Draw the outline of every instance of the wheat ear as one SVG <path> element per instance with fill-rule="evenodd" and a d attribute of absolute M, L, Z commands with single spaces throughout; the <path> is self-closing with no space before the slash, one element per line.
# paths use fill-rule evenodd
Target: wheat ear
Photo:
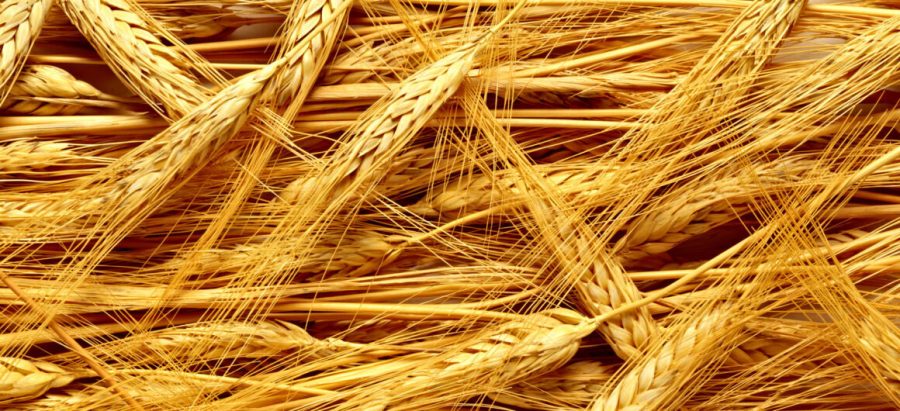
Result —
<path fill-rule="evenodd" d="M 14 80 L 25 61 L 28 53 L 41 30 L 45 18 L 52 4 L 52 0 L 3 0 L 0 4 L 0 104 L 6 99 Z"/>
<path fill-rule="evenodd" d="M 557 370 L 525 380 L 499 392 L 488 396 L 494 400 L 500 403 L 525 409 L 553 411 L 566 410 L 583 410 L 590 406 L 591 402 L 613 376 L 618 365 L 603 364 L 592 360 L 581 360 L 572 362 Z"/>
<path fill-rule="evenodd" d="M 71 383 L 77 376 L 49 362 L 35 361 L 9 357 L 0 357 L 0 403 L 12 403 L 24 401 L 38 397 L 46 393 L 49 389 L 62 387 Z"/>
<path fill-rule="evenodd" d="M 385 173 L 382 180 L 376 188 L 380 194 L 390 196 L 406 190 L 416 189 L 427 185 L 432 179 L 436 179 L 453 167 L 452 161 L 437 158 L 437 151 L 433 148 L 413 148 L 396 156 Z M 316 185 L 317 176 L 295 179 L 283 188 L 279 195 L 280 200 L 290 203 L 296 203 L 304 198 L 303 196 L 313 190 Z"/>
<path fill-rule="evenodd" d="M 332 163 L 336 166 L 327 172 L 338 186 L 363 185 L 360 179 L 377 176 L 384 173 L 388 163 L 421 129 L 436 112 L 457 90 L 474 64 L 478 52 L 485 43 L 480 39 L 455 50 L 404 80 L 399 87 L 383 98 L 364 114 L 355 127 L 346 133 L 353 139 L 334 155 Z"/>
<path fill-rule="evenodd" d="M 305 359 L 321 358 L 341 351 L 358 347 L 358 345 L 331 338 L 325 339 L 318 339 L 311 336 L 303 329 L 290 323 L 275 321 L 245 322 L 240 321 L 229 321 L 224 323 L 192 324 L 188 326 L 168 328 L 93 346 L 89 348 L 99 357 L 113 359 L 126 360 L 129 366 L 137 366 L 155 364 L 168 364 L 175 360 L 196 363 L 231 358 L 264 358 L 278 356 L 287 353 L 296 353 Z M 70 352 L 53 358 L 70 360 L 77 359 Z"/>
<path fill-rule="evenodd" d="M 410 375 L 384 388 L 383 395 L 376 403 L 368 406 L 365 410 L 390 410 L 413 409 L 424 404 L 416 404 L 414 400 L 426 391 L 433 400 L 423 405 L 430 407 L 455 404 L 458 400 L 491 392 L 508 386 L 533 376 L 550 372 L 562 366 L 572 358 L 580 346 L 581 339 L 592 332 L 596 324 L 574 312 L 559 309 L 526 316 L 491 329 L 469 343 L 465 343 L 451 354 L 414 372 Z M 459 378 L 466 378 L 472 391 L 456 392 Z"/>
<path fill-rule="evenodd" d="M 698 187 L 694 185 L 686 187 L 687 193 L 678 192 L 672 195 L 673 200 L 667 201 L 664 208 L 652 212 L 637 221 L 626 233 L 622 241 L 626 249 L 616 254 L 627 261 L 636 261 L 657 254 L 663 253 L 691 238 L 738 217 L 741 211 L 745 211 L 755 196 L 795 184 L 801 181 L 814 181 L 821 173 L 817 172 L 814 161 L 791 159 L 785 159 L 744 170 L 728 177 L 712 180 Z"/>
<path fill-rule="evenodd" d="M 452 182 L 440 186 L 409 207 L 411 211 L 427 216 L 442 216 L 457 218 L 465 214 L 483 211 L 500 204 L 521 203 L 526 195 L 517 185 L 518 177 L 517 173 L 507 173 L 500 171 L 490 175 L 483 174 L 462 177 Z M 611 181 L 595 170 L 603 166 L 587 164 L 583 167 L 573 164 L 564 168 L 550 165 L 546 166 L 537 165 L 535 169 L 541 177 L 559 189 L 562 193 L 574 196 L 574 201 L 581 203 L 588 199 L 598 200 L 598 194 L 608 194 L 615 191 L 609 187 Z"/>
<path fill-rule="evenodd" d="M 728 326 L 725 322 L 728 318 L 726 311 L 715 311 L 707 315 L 702 315 L 682 329 L 669 333 L 670 337 L 664 341 L 658 352 L 650 354 L 638 362 L 637 366 L 624 375 L 610 392 L 597 399 L 592 406 L 593 411 L 637 410 L 654 409 L 673 387 L 680 374 L 687 375 L 704 360 L 705 354 L 715 342 L 717 333 Z"/>
<path fill-rule="evenodd" d="M 149 196 L 154 195 L 170 181 L 183 176 L 191 170 L 209 160 L 211 155 L 240 130 L 258 99 L 258 94 L 280 65 L 275 63 L 244 77 L 227 87 L 183 117 L 139 148 L 118 159 L 108 169 L 119 175 L 115 189 L 105 195 L 105 201 L 138 206 Z"/>
<path fill-rule="evenodd" d="M 7 99 L 0 105 L 0 109 L 10 113 L 38 115 L 70 115 L 78 113 L 88 105 L 93 106 L 115 108 L 126 108 L 122 99 L 99 91 L 90 84 L 77 79 L 68 72 L 59 67 L 47 65 L 28 65 L 21 72 L 11 89 Z"/>
<path fill-rule="evenodd" d="M 59 164 L 72 159 L 81 157 L 69 149 L 70 145 L 62 142 L 27 140 L 18 140 L 7 144 L 0 145 L 0 177 L 4 174 L 17 173 L 39 170 Z"/>
<path fill-rule="evenodd" d="M 273 82 L 266 92 L 274 95 L 275 105 L 284 105 L 290 102 L 294 105 L 302 104 L 310 92 L 327 60 L 344 25 L 347 16 L 348 8 L 342 6 L 345 0 L 325 0 L 302 3 L 292 9 L 288 19 L 292 24 L 284 34 L 283 44 L 293 45 L 313 34 L 302 49 L 288 52 L 286 64 L 274 77 Z M 324 23 L 328 25 L 317 33 L 311 32 Z"/>
<path fill-rule="evenodd" d="M 585 256 L 590 256 L 595 254 L 588 242 L 588 236 L 580 232 L 572 249 L 571 247 L 562 251 L 581 262 L 574 265 L 587 266 L 587 272 L 576 280 L 576 289 L 579 305 L 590 314 L 595 316 L 602 315 L 631 302 L 639 300 L 641 296 L 640 292 L 631 280 L 627 278 L 621 266 L 615 261 L 599 261 L 595 259 L 587 260 Z M 639 359 L 645 346 L 659 334 L 659 327 L 653 319 L 647 307 L 642 307 L 634 311 L 612 318 L 599 324 L 598 328 L 621 359 Z"/>
<path fill-rule="evenodd" d="M 159 103 L 162 107 L 162 112 L 172 118 L 180 118 L 210 96 L 211 92 L 202 87 L 198 79 L 189 72 L 177 65 L 183 63 L 184 59 L 154 36 L 143 19 L 135 12 L 126 0 L 59 0 L 60 5 L 71 21 L 91 44 L 117 76 L 137 94 L 154 107 Z"/>
<path fill-rule="evenodd" d="M 283 255 L 273 256 L 265 252 L 271 246 L 262 247 L 257 244 L 240 245 L 232 248 L 208 249 L 187 253 L 159 266 L 148 268 L 152 271 L 174 269 L 181 267 L 190 267 L 193 273 L 215 273 L 219 274 L 236 272 L 251 263 L 264 263 L 271 267 L 293 268 L 302 273 L 329 273 L 337 275 L 353 272 L 358 275 L 375 271 L 383 263 L 384 257 L 394 248 L 389 239 L 372 230 L 347 233 L 339 233 L 324 237 L 314 252 L 301 259 L 291 255 Z M 286 242 L 283 247 L 290 246 Z"/>

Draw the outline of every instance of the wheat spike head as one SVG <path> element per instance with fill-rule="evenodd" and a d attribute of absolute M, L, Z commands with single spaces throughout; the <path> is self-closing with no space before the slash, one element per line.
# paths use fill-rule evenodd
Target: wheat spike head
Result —
<path fill-rule="evenodd" d="M 176 119 L 187 113 L 211 95 L 210 91 L 204 88 L 195 76 L 179 65 L 185 65 L 185 57 L 165 45 L 155 36 L 145 20 L 135 12 L 133 4 L 126 0 L 60 0 L 59 4 L 73 23 L 121 80 L 153 107 L 162 106 L 160 112 Z"/>
<path fill-rule="evenodd" d="M 592 411 L 602 411 L 623 410 L 634 411 L 646 409 L 653 409 L 659 405 L 659 401 L 665 397 L 677 382 L 679 374 L 689 375 L 712 343 L 711 339 L 716 335 L 717 329 L 727 328 L 728 312 L 718 309 L 707 315 L 702 315 L 665 341 L 657 352 L 651 353 L 646 357 L 639 360 L 636 367 L 630 370 L 608 394 L 603 395 L 595 401 L 592 407 Z"/>
<path fill-rule="evenodd" d="M 39 397 L 52 388 L 62 387 L 72 382 L 75 377 L 61 368 L 51 363 L 8 357 L 0 357 L 0 403 L 18 402 Z"/>
<path fill-rule="evenodd" d="M 61 68 L 49 65 L 28 65 L 21 72 L 11 89 L 7 99 L 0 106 L 0 110 L 4 110 L 10 113 L 38 115 L 72 115 L 78 113 L 84 106 L 79 104 L 78 99 L 96 99 L 113 100 L 118 98 L 103 93 L 87 82 L 76 79 L 73 75 Z M 63 99 L 71 104 L 60 104 L 46 99 Z"/>
<path fill-rule="evenodd" d="M 123 165 L 127 169 L 118 173 L 126 175 L 117 181 L 117 189 L 106 196 L 108 200 L 119 199 L 124 202 L 133 201 L 141 202 L 144 196 L 157 190 L 165 183 L 185 174 L 190 167 L 207 162 L 211 155 L 243 126 L 260 91 L 283 62 L 280 60 L 242 78 L 238 81 L 222 90 L 209 100 L 201 104 L 142 147 L 141 154 L 135 155 L 131 153 L 110 166 L 114 170 L 120 170 Z M 142 158 L 133 158 L 142 154 Z"/>
<path fill-rule="evenodd" d="M 5 0 L 0 3 L 0 104 L 4 101 L 10 89 L 12 83 L 25 61 L 27 54 L 41 29 L 46 15 L 53 0 Z"/>
<path fill-rule="evenodd" d="M 425 391 L 451 405 L 455 402 L 451 396 L 434 394 L 449 389 L 445 394 L 452 394 L 452 387 L 461 377 L 471 381 L 479 393 L 484 394 L 506 387 L 529 377 L 552 371 L 564 365 L 575 355 L 582 339 L 596 328 L 596 323 L 571 310 L 555 309 L 526 316 L 491 328 L 470 342 L 464 344 L 448 356 L 433 364 L 416 371 L 401 383 L 387 389 L 387 393 L 382 400 L 370 405 L 366 410 L 406 409 L 401 405 Z"/>
<path fill-rule="evenodd" d="M 18 140 L 7 144 L 0 145 L 0 173 L 11 173 L 38 170 L 51 166 L 59 162 L 77 156 L 69 149 L 70 145 L 66 143 L 49 141 Z"/>

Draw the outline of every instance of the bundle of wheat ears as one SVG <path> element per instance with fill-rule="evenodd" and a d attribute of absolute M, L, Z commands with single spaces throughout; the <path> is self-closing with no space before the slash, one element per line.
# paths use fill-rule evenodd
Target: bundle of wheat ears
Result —
<path fill-rule="evenodd" d="M 0 409 L 29 410 L 616 410 L 884 410 L 900 408 L 900 3 L 893 0 L 293 0 L 0 0 Z"/>

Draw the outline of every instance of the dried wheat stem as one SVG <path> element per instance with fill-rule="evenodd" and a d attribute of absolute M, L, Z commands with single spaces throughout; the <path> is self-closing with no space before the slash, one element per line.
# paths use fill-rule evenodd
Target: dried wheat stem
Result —
<path fill-rule="evenodd" d="M 679 77 L 668 73 L 638 72 L 630 73 L 604 73 L 579 76 L 559 76 L 509 79 L 501 76 L 492 76 L 492 71 L 481 72 L 473 71 L 467 81 L 473 87 L 481 87 L 489 92 L 506 97 L 511 96 L 517 99 L 536 99 L 543 95 L 557 95 L 560 99 L 581 98 L 600 98 L 613 91 L 625 91 L 630 93 L 644 91 L 668 91 L 678 83 Z M 317 86 L 309 96 L 309 101 L 328 101 L 352 99 L 379 99 L 400 85 L 396 82 L 381 83 L 377 82 L 357 83 L 322 85 Z"/>
<path fill-rule="evenodd" d="M 0 4 L 0 103 L 4 102 L 16 76 L 24 63 L 29 52 L 43 25 L 44 19 L 52 4 L 52 0 L 3 0 Z"/>

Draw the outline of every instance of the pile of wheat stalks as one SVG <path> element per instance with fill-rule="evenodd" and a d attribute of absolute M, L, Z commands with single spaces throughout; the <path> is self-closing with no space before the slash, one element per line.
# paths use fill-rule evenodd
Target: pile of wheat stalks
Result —
<path fill-rule="evenodd" d="M 0 408 L 28 410 L 399 410 L 892 409 L 900 406 L 900 11 L 895 0 L 827 4 L 794 0 L 112 0 L 0 0 Z"/>

